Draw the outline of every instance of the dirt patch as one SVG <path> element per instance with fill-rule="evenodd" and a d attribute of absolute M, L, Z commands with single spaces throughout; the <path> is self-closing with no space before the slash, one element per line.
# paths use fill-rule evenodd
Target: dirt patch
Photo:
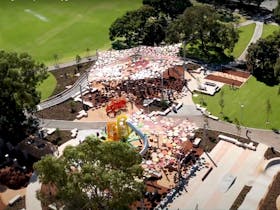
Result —
<path fill-rule="evenodd" d="M 68 100 L 62 103 L 51 107 L 40 111 L 35 114 L 37 117 L 45 119 L 65 120 L 69 120 L 71 121 L 75 119 L 78 114 L 79 111 L 82 110 L 82 104 L 79 102 L 75 102 L 71 99 Z"/>
<path fill-rule="evenodd" d="M 280 194 L 280 173 L 278 173 L 274 178 L 274 179 L 271 185 L 270 186 L 265 198 L 261 200 L 260 204 L 259 205 L 259 210 L 277 210 L 276 204 L 276 200 L 277 198 Z"/>
<path fill-rule="evenodd" d="M 229 85 L 233 85 L 239 87 L 244 83 L 236 80 L 230 79 L 224 77 L 213 75 L 209 75 L 204 78 L 206 79 L 211 80 L 224 83 Z"/>
<path fill-rule="evenodd" d="M 61 92 L 66 89 L 66 86 L 68 86 L 72 85 L 76 82 L 79 77 L 74 75 L 76 75 L 78 73 L 81 75 L 86 72 L 87 69 L 92 65 L 94 61 L 89 61 L 89 62 L 81 64 L 79 64 L 79 68 L 77 68 L 77 65 L 69 66 L 70 67 L 61 68 L 50 72 L 55 76 L 55 77 L 57 81 L 57 84 L 55 89 L 52 95 L 55 95 Z"/>
<path fill-rule="evenodd" d="M 246 195 L 248 194 L 252 187 L 250 186 L 245 185 L 234 202 L 230 209 L 231 210 L 237 210 L 241 205 L 245 199 Z"/>

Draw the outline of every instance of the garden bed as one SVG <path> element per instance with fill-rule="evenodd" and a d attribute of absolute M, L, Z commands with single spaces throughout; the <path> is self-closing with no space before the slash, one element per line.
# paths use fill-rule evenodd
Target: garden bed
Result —
<path fill-rule="evenodd" d="M 246 195 L 248 194 L 252 187 L 250 186 L 245 185 L 241 191 L 238 196 L 235 200 L 233 204 L 230 209 L 231 210 L 237 210 L 241 205 L 245 199 Z"/>
<path fill-rule="evenodd" d="M 45 140 L 49 141 L 50 142 L 55 145 L 59 146 L 68 141 L 71 139 L 72 139 L 71 134 L 71 132 L 67 130 L 56 130 L 53 134 L 49 135 L 46 138 L 45 136 Z"/>
<path fill-rule="evenodd" d="M 90 61 L 82 64 L 79 64 L 79 70 L 77 69 L 77 65 L 70 66 L 66 67 L 51 71 L 51 72 L 55 77 L 57 81 L 57 84 L 55 89 L 52 95 L 55 95 L 62 92 L 62 91 L 66 89 L 66 86 L 68 86 L 72 85 L 76 82 L 79 77 L 74 75 L 76 75 L 78 72 L 81 75 L 86 72 L 87 69 L 92 65 L 94 61 Z"/>
<path fill-rule="evenodd" d="M 62 103 L 43 110 L 36 112 L 35 115 L 40 118 L 46 119 L 65 120 L 69 120 L 71 121 L 76 119 L 76 115 L 77 116 L 79 111 L 82 110 L 82 104 L 79 102 L 75 102 L 71 99 L 68 100 Z"/>
<path fill-rule="evenodd" d="M 271 147 L 267 149 L 264 155 L 265 159 L 269 160 L 270 159 L 278 157 L 280 157 L 280 152 L 277 151 L 273 148 Z"/>
<path fill-rule="evenodd" d="M 224 77 L 213 75 L 209 75 L 204 78 L 206 79 L 211 80 L 224 83 L 229 85 L 233 85 L 239 87 L 244 83 L 236 80 L 230 79 Z"/>
<path fill-rule="evenodd" d="M 244 78 L 247 78 L 245 79 L 249 78 L 250 74 L 251 73 L 243 71 L 239 71 L 227 69 L 226 70 L 222 70 L 222 72 L 230 74 L 236 76 Z"/>
<path fill-rule="evenodd" d="M 249 139 L 248 139 L 240 137 L 230 134 L 218 131 L 208 130 L 206 130 L 206 132 L 205 137 L 206 135 L 206 140 L 204 139 L 203 128 L 202 130 L 201 128 L 197 130 L 195 134 L 195 137 L 198 137 L 202 139 L 201 144 L 200 142 L 200 147 L 205 150 L 209 152 L 213 149 L 220 140 L 218 137 L 221 134 L 229 137 L 234 138 L 243 143 L 247 143 L 253 142 Z M 256 142 L 254 142 L 254 146 L 256 146 L 257 148 L 258 143 Z"/>
<path fill-rule="evenodd" d="M 265 198 L 262 200 L 261 201 L 259 206 L 259 210 L 277 210 L 276 204 L 276 200 L 277 198 L 280 194 L 280 173 L 278 173 L 275 177 L 271 185 L 270 186 Z"/>

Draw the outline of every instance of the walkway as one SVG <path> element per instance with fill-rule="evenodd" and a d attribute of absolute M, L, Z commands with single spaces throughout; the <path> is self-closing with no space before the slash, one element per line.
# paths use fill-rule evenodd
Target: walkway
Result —
<path fill-rule="evenodd" d="M 243 52 L 239 57 L 237 60 L 240 61 L 245 61 L 247 53 L 247 50 L 251 43 L 255 43 L 259 38 L 261 38 L 262 33 L 263 29 L 263 22 L 258 21 L 254 21 L 248 20 L 250 21 L 247 21 L 239 25 L 241 26 L 250 25 L 248 24 L 256 23 L 256 25 L 254 33 L 250 41 Z"/>
<path fill-rule="evenodd" d="M 38 179 L 37 174 L 34 172 L 30 180 L 26 190 L 25 199 L 25 205 L 26 210 L 42 210 L 41 203 L 37 198 L 37 191 L 41 189 L 41 184 Z"/>
<path fill-rule="evenodd" d="M 246 133 L 247 130 L 249 130 L 249 135 L 248 133 L 249 138 L 253 141 L 261 143 L 266 145 L 270 147 L 274 147 L 276 150 L 280 151 L 280 134 L 277 134 L 270 130 L 268 130 L 252 128 L 242 127 L 241 125 L 241 131 L 240 136 L 244 138 L 247 138 Z M 227 133 L 235 135 L 237 135 L 237 129 L 235 124 L 232 124 L 227 122 L 221 121 L 217 121 L 210 119 L 208 119 L 209 129 L 212 130 L 216 130 Z M 204 121 L 203 117 L 195 116 L 188 116 L 188 119 L 193 122 L 197 124 L 198 127 L 203 128 Z"/>
<path fill-rule="evenodd" d="M 68 62 L 61 64 L 50 66 L 49 65 L 47 70 L 50 71 L 56 70 L 58 69 L 67 67 L 72 66 L 77 64 L 76 61 L 72 61 Z M 93 61 L 96 60 L 96 56 L 91 56 L 83 58 L 82 58 L 80 62 L 78 63 L 82 64 L 91 61 L 89 60 Z"/>
<path fill-rule="evenodd" d="M 87 72 L 80 77 L 78 79 L 70 89 L 67 89 L 60 93 L 56 95 L 51 97 L 37 105 L 38 110 L 41 110 L 54 106 L 63 102 L 80 93 L 80 85 L 83 89 L 86 88 L 88 85 L 88 76 Z M 64 64 L 60 64 L 59 68 L 62 68 L 70 66 L 76 65 L 76 62 L 72 61 Z M 50 71 L 57 69 L 55 66 L 52 66 L 47 68 Z M 83 63 L 88 62 L 88 59 L 84 57 L 80 63 Z M 91 57 L 91 60 L 96 60 L 96 57 Z"/>

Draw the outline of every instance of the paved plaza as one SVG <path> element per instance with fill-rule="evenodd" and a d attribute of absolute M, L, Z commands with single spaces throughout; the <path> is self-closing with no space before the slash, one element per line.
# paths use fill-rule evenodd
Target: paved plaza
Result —
<path fill-rule="evenodd" d="M 196 172 L 195 176 L 192 178 L 186 187 L 187 192 L 184 191 L 182 195 L 176 198 L 168 207 L 168 209 L 197 209 L 210 210 L 214 209 L 219 210 L 229 209 L 237 197 L 244 186 L 253 184 L 254 181 L 262 171 L 262 167 L 264 163 L 264 154 L 267 148 L 264 144 L 259 144 L 256 151 L 244 149 L 228 142 L 220 141 L 214 149 L 209 153 L 209 157 L 204 152 L 203 156 L 208 163 L 213 169 L 204 181 L 200 180 L 209 169 L 205 167 L 201 170 Z M 225 193 L 224 191 L 224 185 L 223 181 L 225 176 L 231 175 L 237 178 Z M 256 206 L 258 201 L 254 201 Z M 209 159 L 210 156 L 214 163 Z"/>

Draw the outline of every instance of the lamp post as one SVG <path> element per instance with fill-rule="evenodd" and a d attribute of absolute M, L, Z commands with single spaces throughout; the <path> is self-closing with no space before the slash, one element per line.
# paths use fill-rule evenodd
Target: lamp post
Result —
<path fill-rule="evenodd" d="M 241 115 L 240 118 L 240 124 L 242 124 L 243 113 L 244 105 L 245 104 L 241 104 L 240 107 L 241 108 L 240 115 Z"/>

